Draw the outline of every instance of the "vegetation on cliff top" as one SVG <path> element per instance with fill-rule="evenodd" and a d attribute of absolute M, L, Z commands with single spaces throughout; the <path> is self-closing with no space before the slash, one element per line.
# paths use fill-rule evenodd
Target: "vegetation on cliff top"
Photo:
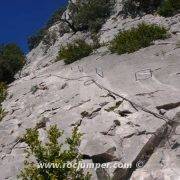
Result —
<path fill-rule="evenodd" d="M 28 38 L 28 45 L 30 50 L 38 46 L 41 41 L 42 41 L 46 44 L 47 41 L 43 41 L 45 39 L 43 38 L 49 37 L 48 34 L 48 28 L 50 27 L 57 22 L 62 22 L 66 24 L 73 32 L 81 31 L 85 31 L 98 32 L 98 31 L 105 22 L 108 17 L 110 16 L 114 2 L 113 4 L 111 0 L 87 0 L 85 3 L 83 0 L 79 0 L 76 4 L 71 1 L 70 2 L 68 7 L 70 12 L 68 13 L 69 18 L 63 17 L 62 16 L 66 8 L 61 8 L 54 13 L 50 18 L 46 24 L 44 28 L 41 29 L 34 34 Z"/>
<path fill-rule="evenodd" d="M 28 44 L 30 50 L 38 46 L 38 45 L 42 40 L 45 46 L 47 42 L 47 48 L 52 45 L 52 43 L 49 46 L 49 42 L 54 42 L 52 35 L 49 35 L 48 28 L 60 21 L 66 24 L 69 30 L 68 31 L 64 29 L 62 33 L 68 32 L 71 29 L 75 33 L 78 31 L 89 31 L 93 33 L 97 33 L 101 28 L 113 11 L 114 6 L 116 1 L 108 0 L 89 0 L 85 1 L 83 0 L 79 0 L 75 3 L 70 0 L 67 7 L 63 7 L 57 10 L 50 18 L 44 27 L 28 38 Z M 129 16 L 135 17 L 138 15 L 142 16 L 148 13 L 157 13 L 161 15 L 166 17 L 171 16 L 179 12 L 180 12 L 180 0 L 150 0 L 152 1 L 146 0 L 123 0 L 122 2 L 123 8 L 121 13 L 126 17 Z M 67 18 L 64 13 L 68 7 L 69 11 Z M 64 14 L 64 17 L 61 16 Z M 46 40 L 48 37 L 48 41 Z"/>
<path fill-rule="evenodd" d="M 93 51 L 93 47 L 85 42 L 86 41 L 80 40 L 76 40 L 76 41 L 70 44 L 67 44 L 67 46 L 63 47 L 60 48 L 59 54 L 57 58 L 57 61 L 63 59 L 65 63 L 65 64 L 69 64 L 74 62 L 82 58 L 87 56 Z"/>
<path fill-rule="evenodd" d="M 138 15 L 142 16 L 143 15 L 147 13 L 152 13 L 159 12 L 157 13 L 165 17 L 174 15 L 179 12 L 180 8 L 180 1 L 178 0 L 142 0 L 123 0 L 123 13 L 125 16 L 125 17 L 129 15 L 133 17 L 135 17 Z"/>
<path fill-rule="evenodd" d="M 114 5 L 113 1 L 109 0 L 88 0 L 85 2 L 81 0 L 77 2 L 77 4 L 70 3 L 70 11 L 71 11 L 73 15 L 72 17 L 72 21 L 74 25 L 77 30 L 88 30 L 92 32 L 98 32 L 101 27 L 105 22 L 106 20 L 110 15 L 112 11 Z"/>
<path fill-rule="evenodd" d="M 141 15 L 145 13 L 151 13 L 155 11 L 160 5 L 162 0 L 150 0 L 152 1 L 148 0 L 124 0 L 122 1 L 123 5 L 123 14 L 126 16 L 130 15 L 130 16 L 134 17 L 138 15 Z"/>
<path fill-rule="evenodd" d="M 164 27 L 160 27 L 156 25 L 150 25 L 143 23 L 141 24 L 139 24 L 137 28 L 133 28 L 129 30 L 125 31 L 119 33 L 111 43 L 110 45 L 110 49 L 112 53 L 124 54 L 125 53 L 131 53 L 136 51 L 140 49 L 140 48 L 144 48 L 150 45 L 154 40 L 161 39 L 165 39 L 167 36 L 167 31 Z"/>
<path fill-rule="evenodd" d="M 179 12 L 180 12 L 180 0 L 166 0 L 164 1 L 163 1 L 161 5 L 158 9 L 158 13 L 163 16 L 166 17 L 172 16 Z"/>

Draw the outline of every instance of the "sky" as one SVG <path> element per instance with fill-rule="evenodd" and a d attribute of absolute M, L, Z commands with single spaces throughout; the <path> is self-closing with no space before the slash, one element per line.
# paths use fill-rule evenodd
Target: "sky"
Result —
<path fill-rule="evenodd" d="M 39 28 L 43 27 L 49 18 L 55 10 L 64 5 L 67 1 L 68 0 L 0 0 L 0 24 L 1 22 L 0 29 L 0 43 L 15 43 L 19 45 L 26 54 L 28 52 L 27 41 L 27 37 L 36 32 Z"/>

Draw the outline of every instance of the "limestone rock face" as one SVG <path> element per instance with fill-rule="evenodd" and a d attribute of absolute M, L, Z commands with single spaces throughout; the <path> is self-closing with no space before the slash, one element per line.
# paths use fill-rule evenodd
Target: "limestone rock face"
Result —
<path fill-rule="evenodd" d="M 143 21 L 150 23 L 154 23 L 166 26 L 171 32 L 171 38 L 161 41 L 156 41 L 154 45 L 140 50 L 131 54 L 118 55 L 109 53 L 106 47 L 102 47 L 89 56 L 70 65 L 64 65 L 63 61 L 55 62 L 60 46 L 79 38 L 83 38 L 90 43 L 92 42 L 90 34 L 86 33 L 78 32 L 74 34 L 70 32 L 57 37 L 56 41 L 45 54 L 44 48 L 42 43 L 27 55 L 28 63 L 19 74 L 18 78 L 13 83 L 9 85 L 7 99 L 3 102 L 3 106 L 8 113 L 0 123 L 0 179 L 10 179 L 14 180 L 22 168 L 25 157 L 24 149 L 28 146 L 18 140 L 22 137 L 27 128 L 38 127 L 41 140 L 46 141 L 46 135 L 44 129 L 53 124 L 57 124 L 60 129 L 64 130 L 66 136 L 70 136 L 73 127 L 78 126 L 83 135 L 79 151 L 83 154 L 91 156 L 102 154 L 110 149 L 114 149 L 113 159 L 111 163 L 128 163 L 133 165 L 128 169 L 120 169 L 116 168 L 108 169 L 100 169 L 96 172 L 91 169 L 92 179 L 107 179 L 110 177 L 120 180 L 129 178 L 133 180 L 141 179 L 143 180 L 160 179 L 164 180 L 169 179 L 175 180 L 180 179 L 180 128 L 179 124 L 180 120 L 180 49 L 177 45 L 178 35 L 180 23 L 180 14 L 170 18 L 165 18 L 151 15 L 147 15 L 141 18 L 131 19 L 123 19 L 116 14 L 116 20 L 113 16 L 105 23 L 100 32 L 100 42 L 108 42 L 117 34 L 119 30 L 128 29 Z M 143 167 L 139 168 L 135 166 L 139 161 Z M 121 1 L 118 1 L 117 8 L 121 7 Z M 55 25 L 51 29 L 56 29 L 59 25 Z M 150 78 L 146 78 L 150 71 Z M 139 78 L 134 78 L 137 74 Z"/>

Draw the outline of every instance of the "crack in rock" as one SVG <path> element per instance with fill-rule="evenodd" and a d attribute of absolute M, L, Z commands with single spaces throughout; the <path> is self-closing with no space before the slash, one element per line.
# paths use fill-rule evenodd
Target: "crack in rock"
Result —
<path fill-rule="evenodd" d="M 76 105 L 69 108 L 68 110 L 71 110 L 80 106 L 86 103 L 91 101 L 91 99 L 88 99 L 88 100 L 80 102 L 80 103 Z"/>
<path fill-rule="evenodd" d="M 107 150 L 107 151 L 101 154 L 96 154 L 91 156 L 86 154 L 84 154 L 82 155 L 82 159 L 92 159 L 93 163 L 96 164 L 101 164 L 110 162 L 114 161 L 118 161 L 121 160 L 114 155 L 114 154 L 116 150 L 116 147 L 113 147 Z"/>
<path fill-rule="evenodd" d="M 154 134 L 154 132 L 148 132 L 145 130 L 141 131 L 138 131 L 136 132 L 123 137 L 123 139 L 127 139 L 132 137 L 135 136 L 145 135 Z"/>
<path fill-rule="evenodd" d="M 178 107 L 179 105 L 180 107 L 180 102 L 175 102 L 177 103 L 170 103 L 158 106 L 155 107 L 159 110 L 163 109 L 166 110 L 170 110 Z"/>
<path fill-rule="evenodd" d="M 148 96 L 149 98 L 154 97 L 154 94 L 159 92 L 164 90 L 157 90 L 155 91 L 154 91 L 146 93 L 141 93 L 134 95 L 137 96 Z"/>
<path fill-rule="evenodd" d="M 38 129 L 45 128 L 48 121 L 49 122 L 50 121 L 49 118 L 45 117 L 43 117 L 36 125 L 35 129 Z"/>
<path fill-rule="evenodd" d="M 126 125 L 130 125 L 132 127 L 141 127 L 139 126 L 141 125 L 137 124 L 134 123 L 130 121 L 126 123 L 128 124 Z"/>
<path fill-rule="evenodd" d="M 110 107 L 106 109 L 104 110 L 108 112 L 109 112 L 113 111 L 119 107 L 122 103 L 124 101 L 118 101 L 118 103 L 117 101 L 115 105 Z"/>
<path fill-rule="evenodd" d="M 68 85 L 69 84 L 65 83 L 61 85 L 63 86 L 60 87 L 60 91 L 61 90 L 65 89 Z"/>
<path fill-rule="evenodd" d="M 108 97 L 112 97 L 114 101 L 115 99 L 116 101 L 116 98 L 113 94 L 109 93 L 107 95 L 103 95 L 99 97 L 104 97 L 104 98 Z"/>
<path fill-rule="evenodd" d="M 81 114 L 82 118 L 86 118 L 85 117 L 89 119 L 92 119 L 97 116 L 99 111 L 101 111 L 101 108 L 97 108 L 97 109 L 93 111 L 90 113 L 86 111 L 83 111 Z"/>
<path fill-rule="evenodd" d="M 123 110 L 125 111 L 118 110 L 118 114 L 123 117 L 127 117 L 128 115 L 132 114 L 132 112 L 128 110 Z"/>
<path fill-rule="evenodd" d="M 115 136 L 115 131 L 117 126 L 121 126 L 121 124 L 119 120 L 114 120 L 112 127 L 111 125 L 110 127 L 107 131 L 103 132 L 99 132 L 104 135 Z"/>

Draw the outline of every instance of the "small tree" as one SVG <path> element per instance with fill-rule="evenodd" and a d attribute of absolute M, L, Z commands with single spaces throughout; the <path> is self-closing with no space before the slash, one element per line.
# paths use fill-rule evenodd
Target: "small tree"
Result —
<path fill-rule="evenodd" d="M 143 13 L 151 13 L 155 11 L 160 5 L 162 1 L 163 0 L 124 0 L 122 1 L 123 5 L 123 13 L 126 17 L 128 15 L 134 17 L 138 15 L 141 15 Z"/>
<path fill-rule="evenodd" d="M 114 4 L 111 0 L 90 0 L 84 1 L 81 0 L 77 1 L 76 5 L 74 5 L 71 1 L 70 8 L 69 6 L 71 13 L 74 15 L 70 18 L 72 18 L 72 21 L 77 30 L 89 30 L 92 32 L 96 32 L 100 29 L 102 25 L 110 15 Z"/>
<path fill-rule="evenodd" d="M 74 167 L 69 168 L 65 166 L 64 165 L 69 162 L 76 163 L 80 162 L 81 158 L 81 157 L 78 152 L 77 148 L 80 142 L 80 140 L 81 134 L 79 134 L 77 128 L 74 129 L 72 133 L 72 137 L 68 138 L 67 138 L 65 142 L 68 147 L 66 150 L 63 150 L 63 145 L 65 144 L 59 144 L 58 142 L 58 138 L 62 137 L 63 133 L 63 132 L 58 130 L 57 126 L 55 125 L 56 126 L 51 126 L 50 128 L 47 132 L 49 142 L 45 144 L 42 143 L 39 139 L 39 137 L 37 129 L 28 129 L 26 134 L 24 138 L 25 142 L 28 144 L 29 148 L 28 155 L 33 155 L 36 159 L 36 163 L 40 164 L 57 163 L 59 166 L 59 168 L 53 168 L 53 166 L 52 166 L 48 168 L 44 166 L 40 168 L 35 164 L 35 162 L 30 162 L 26 161 L 24 171 L 23 169 L 18 177 L 23 179 L 24 180 L 32 179 L 35 180 L 40 180 L 38 179 L 47 180 L 64 180 L 68 179 L 79 180 L 87 180 L 91 177 L 88 173 L 84 174 L 82 169 L 78 169 Z"/>
<path fill-rule="evenodd" d="M 19 47 L 15 44 L 9 44 L 5 45 L 1 45 L 0 56 L 0 81 L 6 82 L 10 82 L 12 81 L 15 74 L 22 68 L 25 63 L 25 58 L 23 53 Z"/>
<path fill-rule="evenodd" d="M 158 10 L 158 13 L 163 16 L 166 17 L 171 16 L 179 12 L 180 10 L 180 1 L 178 0 L 164 0 Z"/>

